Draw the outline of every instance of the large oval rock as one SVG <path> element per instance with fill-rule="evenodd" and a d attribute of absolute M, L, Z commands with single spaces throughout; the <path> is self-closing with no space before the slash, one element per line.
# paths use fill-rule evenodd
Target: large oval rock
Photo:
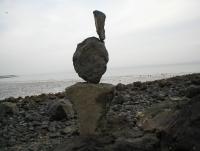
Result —
<path fill-rule="evenodd" d="M 109 59 L 108 57 L 108 53 L 106 49 L 105 44 L 95 37 L 92 37 L 85 39 L 83 42 L 79 43 L 75 52 L 73 56 L 73 63 L 75 70 L 81 78 L 88 82 L 93 83 L 99 83 L 100 80 L 102 76 L 106 71 L 107 67 L 107 63 Z"/>

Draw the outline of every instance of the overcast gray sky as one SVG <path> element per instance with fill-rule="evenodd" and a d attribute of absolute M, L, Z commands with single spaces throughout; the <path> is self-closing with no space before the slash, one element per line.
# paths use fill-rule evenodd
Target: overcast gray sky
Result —
<path fill-rule="evenodd" d="M 99 1 L 95 0 L 0 0 L 0 74 L 32 74 L 73 70 L 72 57 L 78 43 L 91 36 L 97 36 L 93 16 L 92 11 L 97 9 L 102 11 L 107 15 L 105 28 L 106 30 L 106 46 L 110 56 L 109 67 L 136 66 L 140 65 L 165 64 L 188 62 L 200 62 L 200 0 L 103 0 Z"/>

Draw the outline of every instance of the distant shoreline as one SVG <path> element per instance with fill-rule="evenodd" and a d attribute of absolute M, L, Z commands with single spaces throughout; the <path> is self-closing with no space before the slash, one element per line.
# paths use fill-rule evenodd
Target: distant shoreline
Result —
<path fill-rule="evenodd" d="M 2 75 L 1 77 L 0 75 L 0 79 L 9 78 L 13 78 L 18 76 L 16 75 Z"/>

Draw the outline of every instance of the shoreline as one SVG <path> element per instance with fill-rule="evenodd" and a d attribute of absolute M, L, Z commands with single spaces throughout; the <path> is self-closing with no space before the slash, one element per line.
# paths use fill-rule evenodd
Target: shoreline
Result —
<path fill-rule="evenodd" d="M 0 150 L 5 151 L 24 151 L 28 150 L 37 151 L 43 150 L 44 151 L 54 151 L 57 146 L 64 143 L 65 141 L 73 139 L 79 136 L 77 121 L 77 115 L 70 116 L 64 112 L 61 114 L 57 112 L 57 107 L 64 107 L 57 102 L 66 101 L 69 103 L 64 91 L 63 92 L 44 94 L 15 98 L 11 97 L 0 101 L 0 136 Z M 141 144 L 147 136 L 145 131 L 138 127 L 138 123 L 141 117 L 144 117 L 145 111 L 153 106 L 157 106 L 166 102 L 172 105 L 174 110 L 174 103 L 184 102 L 185 103 L 180 103 L 179 108 L 192 100 L 193 96 L 200 96 L 200 73 L 192 74 L 152 81 L 142 82 L 135 82 L 127 84 L 120 84 L 115 85 L 114 95 L 108 111 L 106 115 L 109 124 L 106 127 L 107 131 L 112 134 L 116 143 L 118 139 L 127 140 L 123 137 L 124 133 L 135 135 L 128 139 L 141 140 L 140 145 L 144 147 L 149 144 Z M 167 140 L 159 139 L 153 130 L 149 139 L 154 140 L 156 144 L 163 140 L 168 144 Z M 158 151 L 160 151 L 158 146 L 156 146 Z M 56 115 L 60 114 L 58 119 Z M 196 88 L 195 90 L 191 89 L 194 87 Z M 192 139 L 187 141 L 193 141 Z M 110 144 L 111 146 L 116 144 Z M 106 147 L 106 144 L 102 145 Z M 198 146 L 196 146 L 197 150 Z M 149 131 L 148 136 L 149 138 Z"/>
<path fill-rule="evenodd" d="M 16 98 L 19 97 L 23 97 L 35 95 L 39 95 L 45 93 L 45 94 L 50 93 L 58 93 L 64 91 L 65 88 L 70 86 L 78 82 L 83 82 L 82 80 L 74 79 L 67 79 L 65 80 L 43 80 L 29 81 L 31 80 L 25 81 L 17 81 L 19 80 L 13 81 L 4 81 L 0 80 L 0 101 L 7 98 L 12 97 Z M 101 81 L 103 83 L 110 83 L 114 85 L 116 85 L 119 83 L 127 84 L 132 83 L 138 81 L 144 82 L 149 81 L 165 79 L 177 76 L 179 76 L 191 74 L 197 74 L 195 73 L 186 72 L 182 72 L 180 73 L 174 73 L 154 74 L 149 74 L 141 75 L 139 74 L 135 75 L 113 76 L 103 77 Z"/>
<path fill-rule="evenodd" d="M 0 75 L 0 79 L 11 78 L 19 77 L 16 75 Z"/>

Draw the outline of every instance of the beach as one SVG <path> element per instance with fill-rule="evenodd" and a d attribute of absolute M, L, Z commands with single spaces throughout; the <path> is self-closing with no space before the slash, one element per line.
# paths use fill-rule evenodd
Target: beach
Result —
<path fill-rule="evenodd" d="M 106 116 L 106 122 L 98 128 L 103 128 L 103 135 L 89 138 L 85 138 L 79 137 L 79 131 L 78 127 L 77 114 L 69 114 L 70 103 L 64 91 L 58 93 L 44 94 L 15 98 L 11 97 L 0 102 L 0 150 L 5 151 L 24 151 L 28 150 L 33 151 L 55 151 L 72 150 L 72 146 L 77 147 L 77 151 L 90 149 L 94 150 L 96 149 L 108 151 L 121 151 L 120 148 L 126 151 L 137 148 L 138 151 L 161 151 L 167 148 L 174 150 L 185 148 L 189 149 L 194 148 L 199 149 L 199 138 L 200 130 L 198 125 L 199 119 L 200 74 L 189 74 L 191 75 L 177 76 L 170 78 L 159 80 L 143 82 L 132 82 L 128 84 L 119 84 L 115 85 L 112 99 L 108 102 L 109 106 Z M 66 104 L 59 104 L 60 101 L 66 101 L 68 108 L 68 112 L 58 112 L 58 107 L 60 111 Z M 184 141 L 187 141 L 187 145 L 185 145 Z"/>

